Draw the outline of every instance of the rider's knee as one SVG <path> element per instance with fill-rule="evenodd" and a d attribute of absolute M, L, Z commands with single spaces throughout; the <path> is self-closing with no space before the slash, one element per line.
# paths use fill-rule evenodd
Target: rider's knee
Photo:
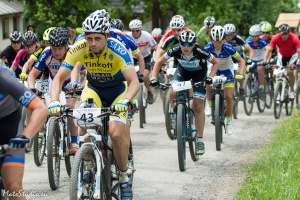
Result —
<path fill-rule="evenodd" d="M 22 190 L 23 189 L 22 186 L 22 182 L 20 181 L 16 181 L 15 179 L 13 180 L 5 180 L 5 186 L 6 190 L 8 190 L 10 192 L 18 192 Z"/>

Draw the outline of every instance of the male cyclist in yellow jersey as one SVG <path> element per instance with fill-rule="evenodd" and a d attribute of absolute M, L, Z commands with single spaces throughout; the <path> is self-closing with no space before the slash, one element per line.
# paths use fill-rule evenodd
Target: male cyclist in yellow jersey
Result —
<path fill-rule="evenodd" d="M 59 113 L 61 105 L 58 100 L 63 83 L 68 77 L 72 69 L 77 62 L 84 64 L 87 70 L 87 76 L 88 82 L 87 87 L 83 90 L 81 98 L 83 101 L 93 97 L 96 106 L 101 107 L 106 107 L 114 105 L 117 113 L 110 117 L 109 128 L 109 132 L 111 139 L 117 164 L 121 172 L 119 178 L 121 189 L 121 200 L 132 200 L 132 189 L 127 174 L 128 152 L 130 140 L 130 134 L 129 127 L 126 123 L 127 119 L 126 112 L 128 108 L 130 100 L 136 96 L 139 86 L 139 82 L 134 68 L 132 64 L 127 61 L 131 58 L 122 43 L 112 38 L 108 38 L 110 24 L 109 17 L 91 13 L 83 23 L 83 29 L 86 38 L 78 42 L 69 50 L 63 63 L 53 81 L 51 96 L 52 102 L 48 105 L 49 114 Z"/>

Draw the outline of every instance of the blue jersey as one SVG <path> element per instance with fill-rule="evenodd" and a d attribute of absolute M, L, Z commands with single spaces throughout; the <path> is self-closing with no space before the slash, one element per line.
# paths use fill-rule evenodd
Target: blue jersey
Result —
<path fill-rule="evenodd" d="M 252 53 L 250 54 L 251 56 L 251 60 L 256 61 L 262 61 L 264 58 L 265 51 L 265 47 L 268 45 L 267 41 L 264 40 L 260 38 L 259 39 L 257 42 L 254 42 L 252 37 L 251 36 L 247 38 L 246 42 L 248 47 L 251 49 Z"/>
<path fill-rule="evenodd" d="M 129 50 L 134 54 L 139 50 L 134 39 L 120 31 L 116 29 L 112 29 L 111 31 L 110 29 L 110 34 L 112 38 L 114 38 L 118 40 Z"/>
<path fill-rule="evenodd" d="M 214 46 L 212 42 L 209 42 L 204 48 L 205 50 L 209 52 L 216 58 L 218 62 L 219 70 L 222 70 L 229 69 L 233 68 L 233 64 L 232 57 L 236 57 L 239 55 L 235 48 L 230 44 L 226 43 L 223 44 L 221 50 L 222 51 L 217 51 Z"/>

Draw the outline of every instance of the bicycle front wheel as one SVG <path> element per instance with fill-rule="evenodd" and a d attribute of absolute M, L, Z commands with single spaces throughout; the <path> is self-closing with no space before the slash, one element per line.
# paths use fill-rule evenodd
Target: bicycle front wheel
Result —
<path fill-rule="evenodd" d="M 186 112 L 185 108 L 183 104 L 178 104 L 177 106 L 176 125 L 177 141 L 178 157 L 179 167 L 180 171 L 185 171 L 186 169 L 186 146 L 185 142 L 186 130 L 185 126 L 186 122 Z"/>
<path fill-rule="evenodd" d="M 221 108 L 222 110 L 221 101 L 221 95 L 219 94 L 215 94 L 215 107 L 214 111 L 215 125 L 215 134 L 216 150 L 219 151 L 221 150 L 221 148 L 223 129 L 222 119 L 221 112 L 222 114 Z"/>
<path fill-rule="evenodd" d="M 281 94 L 283 91 L 282 82 L 277 82 L 275 86 L 274 99 L 274 115 L 275 119 L 279 119 L 281 114 L 282 109 Z"/>
<path fill-rule="evenodd" d="M 244 106 L 244 110 L 246 114 L 246 115 L 250 116 L 251 115 L 253 111 L 253 106 L 254 108 L 253 104 L 254 102 L 253 93 L 254 89 L 253 87 L 251 75 L 249 75 L 249 76 L 246 80 L 245 87 L 244 92 L 245 90 L 245 96 L 243 102 Z"/>
<path fill-rule="evenodd" d="M 37 134 L 33 139 L 33 147 L 34 161 L 35 163 L 38 167 L 42 165 L 45 156 L 46 148 L 46 129 L 45 124 L 42 129 Z"/>

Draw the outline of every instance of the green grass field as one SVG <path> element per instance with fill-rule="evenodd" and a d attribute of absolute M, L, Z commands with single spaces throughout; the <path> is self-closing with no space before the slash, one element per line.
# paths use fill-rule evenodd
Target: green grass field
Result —
<path fill-rule="evenodd" d="M 248 167 L 248 174 L 246 179 L 235 199 L 236 200 L 300 200 L 300 112 L 294 112 L 293 116 L 279 124 L 277 128 L 272 133 L 271 141 L 258 155 L 257 162 Z"/>

